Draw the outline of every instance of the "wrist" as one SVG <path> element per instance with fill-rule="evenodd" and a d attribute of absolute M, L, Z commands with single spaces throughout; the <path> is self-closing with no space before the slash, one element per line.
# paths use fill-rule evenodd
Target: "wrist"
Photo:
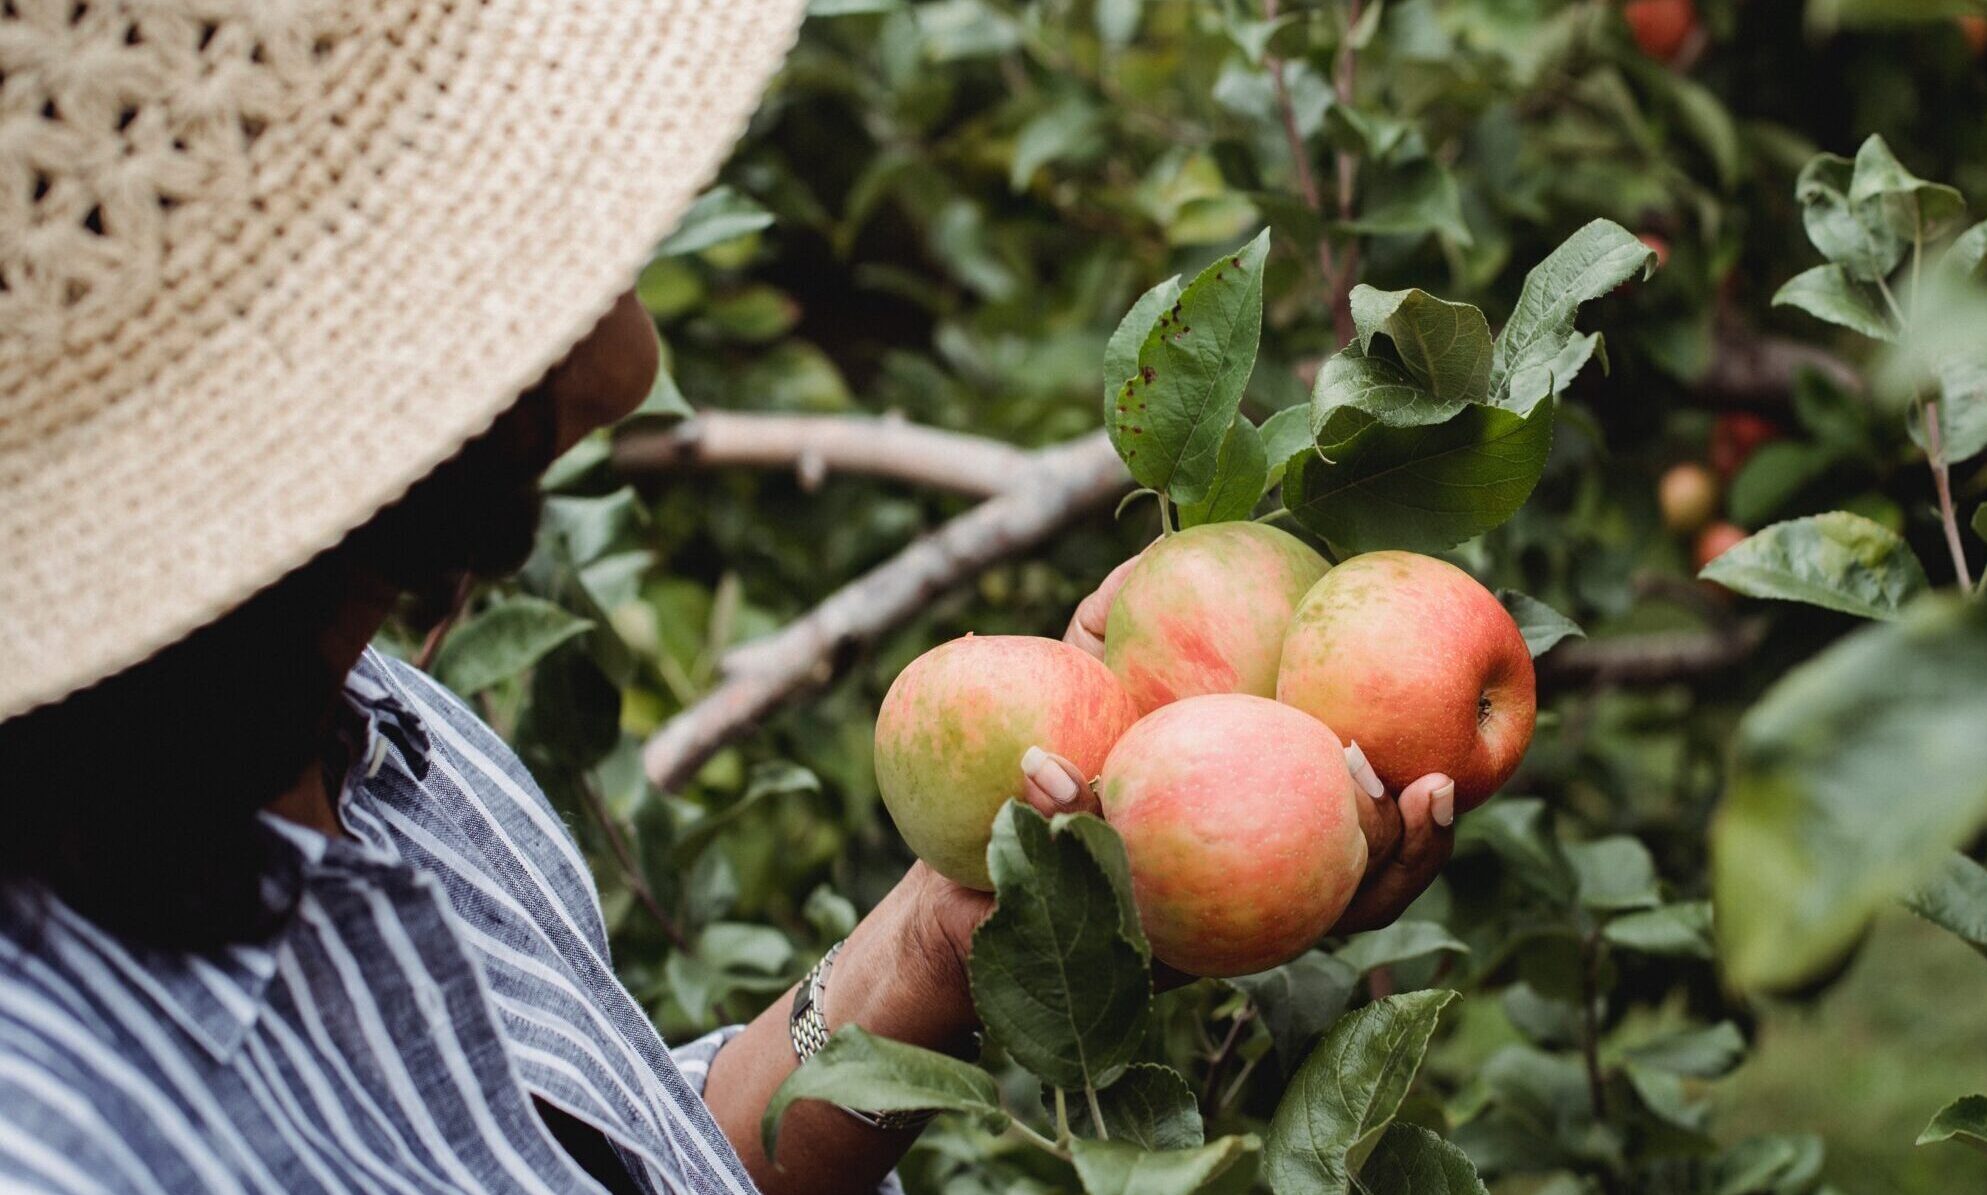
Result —
<path fill-rule="evenodd" d="M 830 1031 L 852 1023 L 876 1035 L 961 1056 L 971 1051 L 978 1020 L 972 1004 L 962 944 L 955 943 L 931 911 L 931 902 L 902 884 L 850 933 L 833 966 L 824 994 L 822 1013 Z"/>

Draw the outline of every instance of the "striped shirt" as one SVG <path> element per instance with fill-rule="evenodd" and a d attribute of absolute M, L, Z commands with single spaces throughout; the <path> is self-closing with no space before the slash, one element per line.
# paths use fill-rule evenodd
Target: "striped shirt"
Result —
<path fill-rule="evenodd" d="M 597 1192 L 602 1188 L 555 1142 L 533 1104 L 539 1100 L 597 1130 L 642 1191 L 746 1194 L 754 1187 L 699 1096 L 725 1030 L 672 1054 L 612 971 L 598 894 L 570 835 L 513 753 L 453 696 L 415 669 L 368 651 L 346 682 L 355 760 L 336 803 L 347 837 L 332 839 L 265 814 L 286 866 L 264 880 L 265 898 L 295 910 L 271 941 L 201 955 L 163 951 L 113 938 L 42 891 L 19 883 L 0 890 L 0 1192 L 186 1192 Z"/>

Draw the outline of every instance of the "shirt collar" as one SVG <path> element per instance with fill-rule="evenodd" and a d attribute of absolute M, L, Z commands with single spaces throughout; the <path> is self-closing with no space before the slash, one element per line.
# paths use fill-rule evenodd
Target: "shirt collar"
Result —
<path fill-rule="evenodd" d="M 278 954 L 292 921 L 286 916 L 268 939 L 200 953 L 155 948 L 123 941 L 92 924 L 49 895 L 45 904 L 51 927 L 66 930 L 73 948 L 84 948 L 100 957 L 134 988 L 146 995 L 219 1062 L 229 1062 L 262 1012 L 266 988 L 277 970 Z M 343 818 L 356 792 L 384 766 L 389 748 L 397 750 L 402 764 L 418 780 L 426 775 L 431 747 L 427 731 L 385 659 L 368 647 L 347 678 L 343 693 L 349 765 L 347 779 L 336 797 Z M 355 828 L 364 842 L 338 841 L 265 812 L 260 818 L 272 865 L 262 878 L 261 899 L 271 912 L 293 909 L 310 874 L 329 867 L 383 862 L 372 835 Z"/>

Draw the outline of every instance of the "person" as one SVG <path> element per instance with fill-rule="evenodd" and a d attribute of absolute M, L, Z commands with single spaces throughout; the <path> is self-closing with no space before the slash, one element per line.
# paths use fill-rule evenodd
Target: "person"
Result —
<path fill-rule="evenodd" d="M 759 1148 L 759 1121 L 774 1090 L 797 1065 L 791 990 L 756 1019 L 671 1051 L 611 969 L 602 914 L 585 862 L 521 762 L 476 715 L 432 679 L 368 646 L 401 601 L 516 568 L 532 542 L 539 472 L 579 438 L 632 412 L 653 384 L 659 343 L 627 279 L 715 168 L 792 37 L 800 0 L 586 0 L 216 6 L 185 0 L 18 3 L 0 9 L 0 350 L 0 815 L 0 1188 L 29 1192 L 354 1191 L 858 1192 L 881 1188 L 916 1133 L 813 1102 L 790 1110 L 776 1166 Z M 964 961 L 991 900 L 915 865 L 847 937 L 821 987 L 821 1020 L 955 1053 L 970 1050 L 975 1026 Z M 1425 887 L 1450 850 L 1454 787 L 1431 777 L 1361 804 L 1374 860 L 1341 932 L 1388 923 Z M 1017 761 L 1017 792 L 1046 813 L 1094 806 L 1085 779 L 1065 762 L 1036 750 Z M 1097 653 L 1121 568 L 1076 611 L 1067 639 Z"/>

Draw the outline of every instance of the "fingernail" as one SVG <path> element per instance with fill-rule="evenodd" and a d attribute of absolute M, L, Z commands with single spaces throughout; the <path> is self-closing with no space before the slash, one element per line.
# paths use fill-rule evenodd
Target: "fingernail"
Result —
<path fill-rule="evenodd" d="M 1431 815 L 1436 824 L 1443 827 L 1449 827 L 1454 819 L 1455 784 L 1453 780 L 1446 780 L 1431 792 Z"/>
<path fill-rule="evenodd" d="M 1355 782 L 1371 799 L 1378 800 L 1385 794 L 1385 788 L 1363 752 L 1355 741 L 1348 744 L 1345 749 L 1346 762 Z"/>
<path fill-rule="evenodd" d="M 1025 751 L 1021 761 L 1022 771 L 1061 805 L 1074 803 L 1078 793 L 1078 787 L 1075 781 L 1039 747 L 1031 746 Z"/>

